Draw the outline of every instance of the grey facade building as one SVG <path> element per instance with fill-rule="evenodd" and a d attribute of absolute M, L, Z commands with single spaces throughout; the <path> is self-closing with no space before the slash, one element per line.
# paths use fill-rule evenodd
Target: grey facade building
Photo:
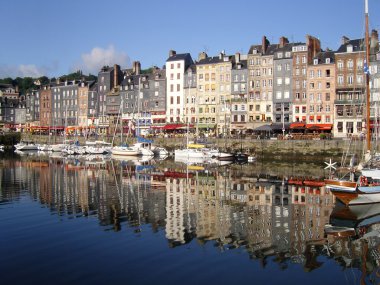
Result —
<path fill-rule="evenodd" d="M 78 91 L 79 81 L 70 81 L 60 82 L 59 79 L 56 83 L 51 85 L 52 95 L 51 102 L 52 114 L 50 126 L 56 127 L 59 126 L 65 126 L 65 127 L 78 125 Z"/>
<path fill-rule="evenodd" d="M 281 37 L 278 49 L 274 53 L 273 83 L 273 121 L 276 123 L 288 123 L 292 121 L 291 103 L 293 99 L 292 90 L 292 75 L 293 71 L 292 64 L 292 50 L 293 44 L 289 44 L 287 38 Z"/>
<path fill-rule="evenodd" d="M 110 96 L 120 96 L 116 93 L 111 95 L 110 93 L 111 91 L 115 92 L 114 87 L 116 87 L 120 84 L 123 75 L 119 65 L 115 64 L 113 67 L 105 66 L 102 68 L 98 74 L 98 85 L 97 83 L 98 91 L 98 105 L 97 107 L 99 115 L 99 127 L 108 127 L 109 123 L 108 118 L 116 116 L 120 105 L 120 100 L 119 102 L 119 106 L 116 105 L 117 99 L 115 98 L 107 98 Z"/>
<path fill-rule="evenodd" d="M 157 126 L 165 124 L 166 98 L 166 89 L 165 70 L 154 67 L 142 73 L 140 63 L 134 61 L 132 71 L 127 71 L 120 86 L 120 102 L 122 118 L 128 127 L 132 127 L 136 130 L 136 134 L 139 135 L 143 129 L 147 130 L 152 128 L 152 124 Z"/>
<path fill-rule="evenodd" d="M 90 82 L 92 83 L 88 83 L 89 87 L 88 94 L 88 116 L 89 118 L 93 118 L 94 123 L 99 124 L 99 104 L 98 87 L 98 83 L 96 82 Z"/>
<path fill-rule="evenodd" d="M 40 117 L 40 105 L 39 90 L 31 90 L 33 91 L 29 91 L 26 95 L 26 122 L 31 126 L 35 126 L 39 125 Z"/>
<path fill-rule="evenodd" d="M 9 129 L 15 129 L 17 128 L 16 124 L 25 123 L 20 121 L 20 110 L 18 110 L 20 106 L 20 100 L 19 95 L 18 88 L 8 84 L 0 84 L 0 123 L 4 128 Z"/>
<path fill-rule="evenodd" d="M 240 53 L 236 53 L 234 59 L 231 71 L 231 97 L 230 110 L 231 116 L 230 120 L 231 125 L 230 130 L 233 133 L 242 130 L 246 128 L 246 124 L 248 120 L 248 114 L 247 110 L 248 106 L 248 76 L 247 59 L 247 55 L 241 55 Z M 227 123 L 229 122 L 228 118 L 224 121 Z M 223 102 L 220 103 L 223 104 Z M 227 104 L 224 105 L 227 106 Z"/>

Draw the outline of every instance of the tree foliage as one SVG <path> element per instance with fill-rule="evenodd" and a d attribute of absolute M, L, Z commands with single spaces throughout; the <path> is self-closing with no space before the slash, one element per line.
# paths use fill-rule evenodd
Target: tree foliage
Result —
<path fill-rule="evenodd" d="M 39 82 L 41 87 L 41 85 L 45 85 L 56 81 L 56 77 L 49 78 L 46 76 L 42 76 L 38 78 L 26 77 L 17 77 L 14 79 L 10 77 L 5 77 L 7 78 L 0 79 L 0 83 L 7 84 L 14 86 L 18 86 L 20 94 L 25 94 L 30 91 L 34 89 L 38 89 L 39 85 L 36 85 L 37 82 Z M 78 80 L 93 81 L 97 81 L 97 76 L 91 74 L 87 75 L 83 75 L 82 71 L 78 70 L 77 72 L 71 73 L 67 75 L 63 75 L 59 77 L 61 81 L 69 80 L 68 81 Z"/>

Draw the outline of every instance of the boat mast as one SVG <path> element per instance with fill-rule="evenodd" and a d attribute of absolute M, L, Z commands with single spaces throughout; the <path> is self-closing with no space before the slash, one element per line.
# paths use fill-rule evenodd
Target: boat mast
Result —
<path fill-rule="evenodd" d="M 370 118 L 370 99 L 369 76 L 369 72 L 365 70 L 366 84 L 366 114 L 367 136 L 366 138 L 367 142 L 367 151 L 371 151 L 371 139 Z M 366 47 L 365 53 L 366 51 L 365 65 L 367 65 L 368 66 L 364 68 L 369 68 L 369 56 L 370 52 L 369 41 L 369 37 L 368 16 L 368 0 L 365 0 L 365 49 Z"/>
<path fill-rule="evenodd" d="M 139 75 L 138 85 L 139 83 L 138 89 L 139 87 L 138 91 L 137 106 L 137 121 L 136 136 L 140 136 L 140 127 L 139 123 L 140 119 L 140 103 L 141 87 L 141 75 Z"/>

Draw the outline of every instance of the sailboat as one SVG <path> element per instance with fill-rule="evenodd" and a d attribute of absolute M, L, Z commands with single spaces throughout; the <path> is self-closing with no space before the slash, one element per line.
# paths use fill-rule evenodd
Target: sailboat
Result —
<path fill-rule="evenodd" d="M 372 171 L 361 170 L 361 174 L 356 181 L 352 180 L 333 179 L 325 179 L 325 187 L 330 190 L 337 198 L 346 205 L 358 205 L 374 203 L 380 203 L 380 175 L 373 175 L 376 174 Z M 368 0 L 365 0 L 365 17 L 366 31 L 365 35 L 366 57 L 364 69 L 366 77 L 366 130 L 367 128 L 366 142 L 367 152 L 371 151 L 371 140 L 370 117 L 370 98 L 369 77 L 369 73 L 365 71 L 369 67 L 365 65 L 370 63 L 369 62 L 370 49 L 369 44 L 368 21 Z"/>
<path fill-rule="evenodd" d="M 121 130 L 120 139 L 121 145 L 119 146 L 113 146 L 110 150 L 112 154 L 112 155 L 125 156 L 137 156 L 141 154 L 141 153 L 138 149 L 130 147 L 127 145 L 123 145 L 123 133 L 122 122 L 121 125 Z M 121 105 L 119 109 L 119 112 L 116 125 L 115 127 L 114 134 L 112 142 L 112 146 L 113 145 L 116 133 L 117 128 L 120 120 L 121 120 L 121 117 L 123 105 L 123 99 L 121 96 Z"/>

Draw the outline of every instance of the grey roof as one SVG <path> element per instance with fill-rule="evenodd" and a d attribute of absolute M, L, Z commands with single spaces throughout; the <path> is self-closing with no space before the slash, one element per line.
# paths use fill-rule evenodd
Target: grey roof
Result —
<path fill-rule="evenodd" d="M 261 53 L 262 51 L 262 45 L 251 45 L 250 50 L 249 48 L 248 54 L 253 54 L 253 50 L 257 50 L 257 53 Z"/>
<path fill-rule="evenodd" d="M 192 61 L 190 53 L 186 53 L 182 54 L 176 54 L 170 57 L 166 60 L 167 62 L 171 61 L 186 60 L 184 61 L 189 60 L 191 59 L 191 61 Z"/>
<path fill-rule="evenodd" d="M 224 60 L 224 56 L 225 57 L 227 56 L 229 60 L 228 60 L 229 62 L 234 61 L 234 56 L 230 56 L 224 55 L 221 59 L 220 56 L 208 57 L 204 59 L 199 60 L 201 61 L 196 62 L 196 65 L 210 64 L 214 64 L 223 62 L 227 62 Z"/>
<path fill-rule="evenodd" d="M 186 71 L 189 71 L 187 70 L 191 69 L 192 73 L 196 73 L 196 64 L 193 64 L 189 66 Z"/>
<path fill-rule="evenodd" d="M 352 45 L 353 47 L 353 52 L 364 51 L 364 40 L 362 39 L 355 39 L 353 40 L 349 40 L 345 43 L 340 46 L 336 52 L 339 53 L 344 53 L 347 51 L 347 47 L 348 45 Z"/>
<path fill-rule="evenodd" d="M 334 57 L 335 52 L 333 51 L 322 51 L 318 53 L 313 59 L 318 59 L 318 63 L 326 63 L 326 59 L 329 58 L 330 58 L 330 63 L 334 63 L 335 61 L 335 55 Z"/>
<path fill-rule="evenodd" d="M 239 69 L 247 69 L 248 65 L 247 64 L 247 60 L 240 60 L 239 63 L 234 62 L 232 68 L 233 69 L 237 69 L 237 66 L 240 65 L 241 65 L 241 68 Z"/>

